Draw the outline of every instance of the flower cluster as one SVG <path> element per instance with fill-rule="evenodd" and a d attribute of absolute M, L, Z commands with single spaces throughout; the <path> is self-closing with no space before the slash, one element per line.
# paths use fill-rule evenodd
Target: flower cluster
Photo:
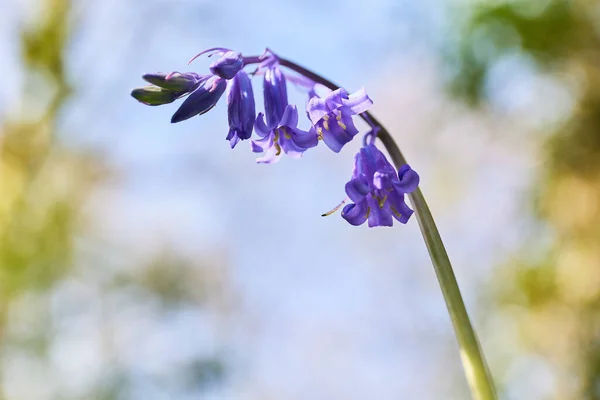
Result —
<path fill-rule="evenodd" d="M 207 112 L 213 108 L 227 90 L 227 109 L 229 128 L 226 138 L 232 149 L 241 141 L 250 139 L 252 152 L 263 153 L 257 160 L 260 164 L 278 162 L 283 154 L 297 158 L 321 141 L 334 152 L 338 152 L 359 133 L 352 116 L 360 115 L 369 123 L 365 113 L 373 104 L 364 89 L 350 93 L 340 87 L 321 96 L 316 93 L 323 83 L 315 80 L 315 75 L 289 62 L 285 66 L 295 71 L 296 75 L 282 69 L 282 60 L 269 50 L 259 57 L 245 57 L 241 54 L 225 48 L 212 48 L 199 53 L 190 62 L 203 54 L 218 55 L 217 59 L 209 66 L 210 73 L 202 75 L 194 72 L 179 72 L 147 74 L 142 76 L 150 85 L 132 90 L 131 95 L 143 104 L 154 106 L 169 104 L 180 98 L 186 97 L 171 118 L 173 124 Z M 418 186 L 419 176 L 406 165 L 397 172 L 373 143 L 364 146 L 357 155 L 352 179 L 346 186 L 346 194 L 354 203 L 345 206 L 341 215 L 352 225 L 359 225 L 367 221 L 369 226 L 391 226 L 393 218 L 405 224 L 412 213 L 404 201 L 404 194 L 409 193 Z M 310 126 L 306 129 L 298 128 L 299 116 L 297 106 L 288 102 L 287 86 L 289 82 L 308 90 L 306 112 Z M 257 115 L 251 77 L 262 76 L 263 84 L 264 111 Z M 248 73 L 243 70 L 247 65 L 257 64 L 256 70 Z M 378 127 L 370 123 L 372 129 L 370 133 L 374 140 Z"/>

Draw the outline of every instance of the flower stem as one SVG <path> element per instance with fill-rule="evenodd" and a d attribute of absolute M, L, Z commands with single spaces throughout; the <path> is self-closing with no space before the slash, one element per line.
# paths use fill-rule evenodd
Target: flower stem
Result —
<path fill-rule="evenodd" d="M 414 208 L 418 223 L 433 264 L 454 328 L 466 377 L 475 400 L 497 400 L 494 384 L 476 335 L 465 307 L 455 275 L 434 220 L 420 188 L 417 188 L 409 197 Z M 377 137 L 385 147 L 393 161 L 397 169 L 408 163 L 390 134 L 368 111 L 360 116 L 380 128 Z M 280 64 L 305 76 L 322 85 L 334 90 L 339 86 L 305 68 L 285 59 L 279 58 Z"/>

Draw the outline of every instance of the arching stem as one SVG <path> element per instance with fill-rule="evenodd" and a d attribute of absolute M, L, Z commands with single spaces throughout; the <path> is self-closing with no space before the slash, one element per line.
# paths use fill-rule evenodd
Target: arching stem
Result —
<path fill-rule="evenodd" d="M 434 220 L 420 188 L 409 195 L 421 232 L 430 255 L 452 322 L 460 350 L 460 354 L 466 377 L 475 400 L 495 400 L 497 397 L 492 377 L 490 373 L 478 340 L 465 307 L 454 272 Z M 391 135 L 371 113 L 366 112 L 360 115 L 368 123 L 379 127 L 377 137 L 385 147 L 397 170 L 408 163 Z M 295 63 L 283 58 L 279 58 L 280 65 L 288 68 L 332 90 L 338 89 L 339 86 L 307 69 Z"/>

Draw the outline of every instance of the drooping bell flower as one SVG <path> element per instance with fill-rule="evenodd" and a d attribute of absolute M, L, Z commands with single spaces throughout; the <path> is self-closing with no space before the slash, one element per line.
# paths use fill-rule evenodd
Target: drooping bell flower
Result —
<path fill-rule="evenodd" d="M 347 204 L 342 211 L 342 217 L 352 225 L 360 225 L 367 221 L 369 227 L 382 226 L 393 226 L 393 218 L 404 224 L 408 221 L 413 212 L 405 202 L 405 194 L 413 192 L 419 184 L 419 175 L 406 164 L 397 172 L 386 158 L 384 154 L 376 148 L 374 144 L 369 144 L 361 148 L 356 156 L 352 178 L 345 186 L 345 190 L 348 197 L 354 204 Z"/>
<path fill-rule="evenodd" d="M 352 140 L 358 131 L 353 122 L 352 116 L 362 113 L 369 109 L 373 103 L 366 93 L 364 88 L 350 95 L 342 88 L 330 92 L 326 97 L 321 98 L 316 95 L 310 98 L 307 107 L 307 113 L 317 132 L 319 139 L 322 139 L 328 147 L 336 153 L 340 151 L 345 144 Z"/>
<path fill-rule="evenodd" d="M 317 145 L 318 141 L 316 133 L 313 129 L 305 131 L 298 128 L 298 112 L 296 106 L 288 104 L 286 81 L 285 77 L 276 64 L 272 64 L 266 68 L 263 83 L 265 114 L 259 113 L 255 123 L 255 130 L 260 139 L 252 140 L 252 148 L 254 152 L 267 152 L 264 156 L 256 160 L 260 163 L 272 163 L 278 161 L 282 152 L 294 157 L 300 157 L 304 151 Z"/>
<path fill-rule="evenodd" d="M 234 148 L 239 141 L 249 139 L 251 136 L 256 117 L 254 96 L 250 78 L 244 71 L 239 71 L 233 78 L 230 83 L 227 99 L 228 107 L 229 132 L 226 139 L 230 141 L 231 148 Z"/>
<path fill-rule="evenodd" d="M 295 158 L 301 157 L 302 153 L 309 148 L 314 147 L 318 144 L 318 139 L 316 133 L 313 129 L 306 131 L 297 128 L 298 120 L 298 112 L 295 105 L 288 105 L 279 123 L 273 128 L 268 127 L 265 123 L 263 114 L 259 113 L 255 123 L 255 130 L 260 139 L 252 140 L 252 150 L 255 152 L 266 152 L 264 156 L 257 159 L 257 163 L 264 163 L 269 164 L 279 161 L 282 152 Z"/>

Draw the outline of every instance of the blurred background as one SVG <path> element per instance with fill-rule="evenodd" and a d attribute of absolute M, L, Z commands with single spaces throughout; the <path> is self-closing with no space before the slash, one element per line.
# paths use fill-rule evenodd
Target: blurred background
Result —
<path fill-rule="evenodd" d="M 421 175 L 421 185 L 438 223 L 503 399 L 600 399 L 600 1 L 589 0 L 444 1 L 440 0 L 306 1 L 104 0 L 0 0 L 0 305 L 0 400 L 95 399 L 465 399 L 469 397 L 449 318 L 415 220 L 392 229 L 351 228 L 338 215 L 319 217 L 342 199 L 359 141 L 350 144 L 336 157 L 323 146 L 308 152 L 302 160 L 285 159 L 275 165 L 256 165 L 247 142 L 229 150 L 225 102 L 206 115 L 173 126 L 168 121 L 177 106 L 145 107 L 128 96 L 131 88 L 142 85 L 143 72 L 187 70 L 186 61 L 202 49 L 222 45 L 250 55 L 261 53 L 266 46 L 354 91 L 364 85 L 375 102 L 373 111 L 394 135 L 411 164 Z M 192 69 L 203 73 L 209 62 L 200 59 Z M 303 94 L 291 88 L 292 98 L 302 104 Z"/>

